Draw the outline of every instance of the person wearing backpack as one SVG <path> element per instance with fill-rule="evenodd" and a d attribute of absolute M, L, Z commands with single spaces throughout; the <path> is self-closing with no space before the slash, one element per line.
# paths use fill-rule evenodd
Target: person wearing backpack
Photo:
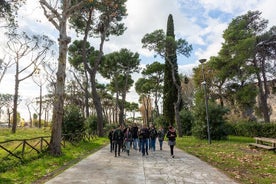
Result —
<path fill-rule="evenodd" d="M 141 153 L 142 151 L 142 156 L 145 156 L 146 153 L 148 156 L 148 143 L 149 131 L 145 123 L 141 129 L 140 129 L 139 133 L 139 137 L 141 141 L 140 143 Z"/>
<path fill-rule="evenodd" d="M 134 150 L 138 150 L 139 139 L 138 138 L 138 127 L 136 123 L 134 123 L 133 127 L 131 129 L 133 141 L 133 148 Z"/>
<path fill-rule="evenodd" d="M 122 129 L 121 131 L 121 126 L 119 126 L 114 130 L 112 139 L 114 143 L 115 158 L 116 157 L 118 156 L 116 155 L 120 156 L 120 151 L 122 146 L 123 134 Z"/>
<path fill-rule="evenodd" d="M 165 133 L 163 127 L 161 126 L 158 131 L 157 136 L 158 134 L 158 138 L 160 149 L 161 151 L 162 149 L 163 143 L 165 135 Z"/>

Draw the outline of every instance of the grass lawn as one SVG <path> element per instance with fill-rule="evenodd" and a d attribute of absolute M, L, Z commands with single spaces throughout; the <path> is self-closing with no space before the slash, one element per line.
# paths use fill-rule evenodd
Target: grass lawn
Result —
<path fill-rule="evenodd" d="M 233 136 L 229 136 L 228 140 L 222 141 L 212 141 L 212 144 L 209 145 L 207 140 L 199 140 L 192 137 L 188 137 L 178 138 L 177 143 L 177 147 L 207 162 L 217 168 L 218 168 L 230 177 L 234 178 L 238 182 L 246 184 L 276 184 L 276 156 L 275 152 L 258 149 L 251 149 L 247 143 L 254 142 L 253 138 L 241 137 Z"/>
<path fill-rule="evenodd" d="M 38 156 L 32 159 L 28 159 L 25 163 L 16 163 L 15 166 L 10 167 L 6 172 L 0 173 L 0 184 L 20 184 L 37 183 L 35 184 L 43 183 L 52 177 L 58 174 L 64 170 L 87 156 L 92 153 L 98 150 L 108 143 L 110 141 L 106 138 L 95 138 L 89 142 L 87 141 L 81 142 L 76 145 L 73 145 L 69 143 L 66 143 L 66 147 L 62 149 L 62 156 L 58 157 L 52 157 L 46 153 Z M 18 130 L 16 134 L 11 134 L 10 130 L 4 129 L 0 129 L 0 142 L 5 140 L 18 139 L 29 138 L 50 135 L 50 130 L 42 129 L 27 129 Z"/>

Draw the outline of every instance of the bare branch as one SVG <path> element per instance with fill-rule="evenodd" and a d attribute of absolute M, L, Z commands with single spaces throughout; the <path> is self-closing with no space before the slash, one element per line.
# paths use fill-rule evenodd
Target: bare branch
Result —
<path fill-rule="evenodd" d="M 57 30 L 61 29 L 60 28 L 59 25 L 60 24 L 53 19 L 55 18 L 60 22 L 61 22 L 61 18 L 60 15 L 55 8 L 53 8 L 50 4 L 45 1 L 47 0 L 41 0 L 38 2 L 40 2 L 42 9 L 43 7 L 44 14 L 49 21 L 54 25 Z M 47 13 L 49 12 L 45 9 L 47 8 L 51 13 Z"/>

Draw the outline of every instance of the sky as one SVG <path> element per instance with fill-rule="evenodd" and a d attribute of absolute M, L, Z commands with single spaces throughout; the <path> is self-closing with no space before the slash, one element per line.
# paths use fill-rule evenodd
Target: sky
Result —
<path fill-rule="evenodd" d="M 231 20 L 250 11 L 258 10 L 262 13 L 261 17 L 269 21 L 268 28 L 276 24 L 276 16 L 275 12 L 276 0 L 244 0 L 240 1 L 234 0 L 128 0 L 126 4 L 128 16 L 123 21 L 127 29 L 123 35 L 118 37 L 110 37 L 110 40 L 104 44 L 104 53 L 106 54 L 111 52 L 118 51 L 122 48 L 126 48 L 133 52 L 138 52 L 140 56 L 140 65 L 144 66 L 155 61 L 164 62 L 162 58 L 155 58 L 154 53 L 142 48 L 141 40 L 145 34 L 150 33 L 158 29 L 162 29 L 166 32 L 167 19 L 169 14 L 172 14 L 174 22 L 174 28 L 176 39 L 180 38 L 184 39 L 193 46 L 193 50 L 189 58 L 178 56 L 179 73 L 186 75 L 192 75 L 192 69 L 199 64 L 198 60 L 204 58 L 208 60 L 210 56 L 216 56 L 221 47 L 221 43 L 224 41 L 222 37 L 223 32 L 227 27 Z M 38 0 L 27 0 L 27 5 L 21 8 L 19 12 L 20 24 L 20 29 L 32 34 L 44 34 L 56 41 L 58 37 L 58 33 L 52 24 L 50 24 L 43 14 L 43 12 L 39 5 Z M 20 96 L 24 99 L 31 98 L 39 96 L 39 88 L 31 79 L 21 82 L 19 89 Z M 14 94 L 14 70 L 10 68 L 0 84 L 0 93 L 5 93 Z M 0 58 L 4 58 L 7 54 L 5 52 L 5 43 L 4 30 L 0 26 Z M 20 102 L 18 111 L 25 120 L 28 120 L 28 116 L 27 109 L 24 102 Z M 127 97 L 128 100 L 138 103 L 138 96 L 132 87 Z M 73 41 L 77 36 L 72 29 L 67 32 Z M 99 48 L 99 39 L 91 39 L 91 43 L 97 48 Z M 134 74 L 134 80 L 142 76 L 139 74 Z M 99 82 L 107 82 L 103 79 L 99 78 Z M 42 93 L 46 95 L 46 90 Z"/>

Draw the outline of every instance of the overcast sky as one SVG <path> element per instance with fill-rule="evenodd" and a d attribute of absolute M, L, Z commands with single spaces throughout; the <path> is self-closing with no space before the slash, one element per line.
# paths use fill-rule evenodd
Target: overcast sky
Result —
<path fill-rule="evenodd" d="M 211 56 L 215 56 L 220 49 L 223 41 L 222 34 L 232 19 L 244 14 L 250 11 L 258 10 L 262 12 L 262 17 L 269 20 L 269 28 L 276 24 L 276 16 L 275 12 L 276 0 L 243 0 L 239 1 L 235 0 L 128 0 L 127 5 L 128 16 L 124 19 L 127 29 L 123 35 L 119 37 L 111 37 L 109 41 L 104 44 L 104 52 L 107 53 L 120 50 L 122 48 L 127 48 L 134 52 L 138 52 L 143 66 L 156 60 L 163 62 L 161 59 L 154 58 L 152 53 L 142 48 L 141 40 L 144 35 L 158 29 L 166 30 L 167 19 L 169 14 L 173 14 L 174 23 L 174 27 L 176 38 L 181 38 L 186 40 L 194 47 L 190 58 L 178 57 L 179 72 L 185 74 L 191 74 L 192 68 L 198 65 L 198 60 L 202 58 L 208 59 Z M 45 18 L 37 0 L 28 0 L 27 5 L 21 9 L 19 13 L 20 21 L 20 29 L 31 33 L 42 34 L 46 34 L 54 40 L 58 39 L 58 33 L 52 25 Z M 20 95 L 25 98 L 30 98 L 39 95 L 39 88 L 30 80 L 21 82 L 19 90 Z M 0 93 L 14 93 L 14 70 L 10 69 L 0 84 Z M 0 51 L 0 58 L 4 57 L 3 49 L 5 46 L 4 42 L 3 28 L 0 28 L 0 39 L 1 46 Z M 19 111 L 24 119 L 28 120 L 26 108 L 23 102 L 19 105 Z M 131 99 L 137 102 L 138 96 L 134 93 L 132 88 L 132 92 L 128 95 L 128 99 Z M 93 38 L 92 43 L 98 49 L 99 40 Z M 69 35 L 74 39 L 75 35 L 73 31 L 69 31 Z"/>

